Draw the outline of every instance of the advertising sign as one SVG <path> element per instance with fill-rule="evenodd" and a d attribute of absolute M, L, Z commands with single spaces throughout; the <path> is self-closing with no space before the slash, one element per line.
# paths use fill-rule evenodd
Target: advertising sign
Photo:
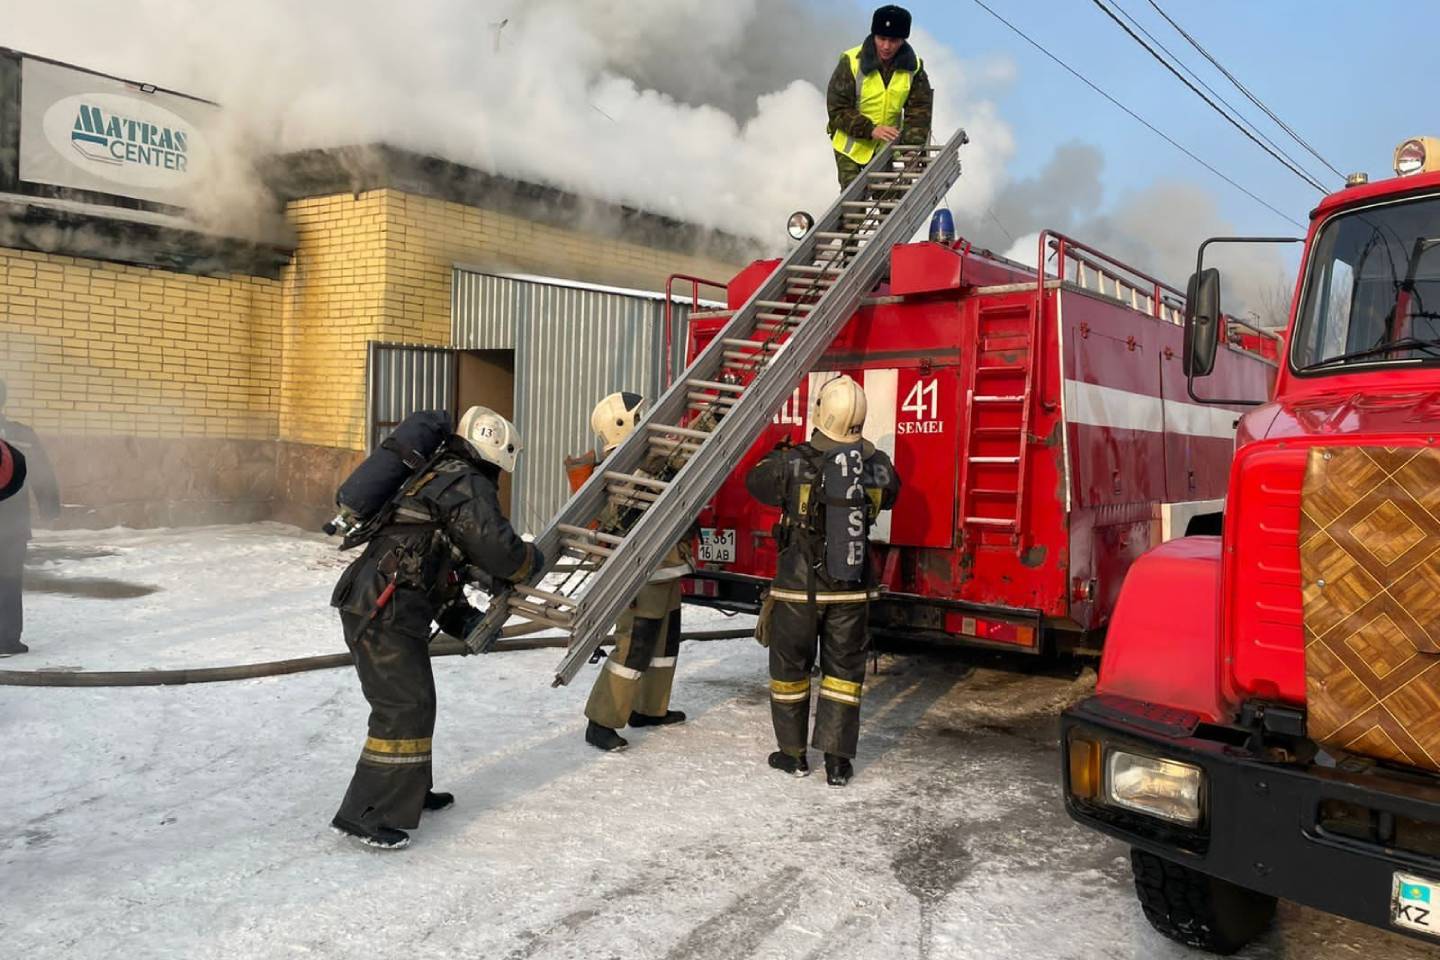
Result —
<path fill-rule="evenodd" d="M 204 177 L 210 157 L 205 129 L 219 110 L 211 103 L 44 61 L 27 58 L 22 61 L 19 178 L 24 181 L 100 192 L 183 207 L 191 186 Z"/>

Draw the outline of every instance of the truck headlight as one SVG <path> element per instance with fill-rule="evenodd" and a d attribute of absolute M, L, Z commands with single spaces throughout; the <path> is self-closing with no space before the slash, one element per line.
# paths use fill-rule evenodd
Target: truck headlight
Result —
<path fill-rule="evenodd" d="M 1187 764 L 1153 758 L 1112 749 L 1107 759 L 1106 791 L 1110 804 L 1188 826 L 1196 826 L 1201 820 L 1201 794 L 1205 775 L 1200 768 Z"/>

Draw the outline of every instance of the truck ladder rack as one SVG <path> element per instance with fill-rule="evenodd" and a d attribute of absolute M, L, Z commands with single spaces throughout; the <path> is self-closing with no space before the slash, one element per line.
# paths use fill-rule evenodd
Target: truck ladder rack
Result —
<path fill-rule="evenodd" d="M 571 680 L 734 467 L 739 457 L 756 441 L 801 377 L 807 374 L 887 269 L 891 247 L 909 240 L 960 175 L 959 149 L 969 138 L 959 129 L 943 147 L 887 144 L 776 269 L 654 405 L 634 431 L 608 457 L 535 540 L 547 561 L 522 584 L 496 592 L 481 622 L 465 640 L 472 652 L 488 652 L 512 615 L 544 623 L 569 633 L 570 644 L 555 673 L 555 686 Z M 601 533 L 595 528 L 610 505 L 621 506 L 628 522 L 623 530 Z M 659 477 L 641 480 L 642 464 L 661 453 L 667 459 Z M 535 590 L 560 563 L 572 570 L 565 582 Z M 594 568 L 574 570 L 577 560 Z"/>

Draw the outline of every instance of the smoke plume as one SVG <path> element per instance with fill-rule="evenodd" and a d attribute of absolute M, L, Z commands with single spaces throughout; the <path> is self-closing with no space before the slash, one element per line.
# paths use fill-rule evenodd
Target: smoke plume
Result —
<path fill-rule="evenodd" d="M 1185 282 L 1194 269 L 1198 244 L 1207 238 L 1238 232 L 1219 212 L 1213 194 L 1192 183 L 1161 180 L 1124 195 L 1102 210 L 1104 157 L 1094 146 L 1078 143 L 1061 144 L 1048 163 L 1033 177 L 1007 183 L 999 192 L 985 217 L 975 222 L 971 234 L 978 242 L 1027 264 L 1035 264 L 1039 231 L 1047 228 L 1065 233 L 1183 290 Z M 1207 251 L 1206 265 L 1220 267 L 1224 281 L 1223 303 L 1227 312 L 1242 318 L 1253 312 L 1266 327 L 1284 324 L 1294 278 L 1275 246 L 1246 245 L 1241 247 L 1216 246 Z"/>
<path fill-rule="evenodd" d="M 382 141 L 505 174 L 748 236 L 776 236 L 791 209 L 826 207 L 836 189 L 822 92 L 841 50 L 862 40 L 868 27 L 868 8 L 791 0 L 434 0 L 406 5 L 387 0 L 249 0 L 243 3 L 194 3 L 189 0 L 59 0 L 13 7 L 2 26 L 6 42 L 20 49 L 217 100 L 225 107 L 222 136 L 229 156 Z M 1011 150 L 1011 135 L 991 104 L 971 94 L 964 63 L 919 30 L 912 41 L 925 60 L 937 93 L 935 136 L 940 139 L 963 122 L 973 139 L 965 154 L 967 176 L 953 199 L 980 205 L 995 189 Z M 220 218 L 244 180 L 235 164 L 210 190 L 202 217 Z"/>

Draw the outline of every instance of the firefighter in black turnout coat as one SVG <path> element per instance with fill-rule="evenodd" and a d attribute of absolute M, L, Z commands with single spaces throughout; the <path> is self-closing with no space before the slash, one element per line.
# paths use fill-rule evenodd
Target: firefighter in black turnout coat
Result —
<path fill-rule="evenodd" d="M 500 471 L 512 472 L 521 444 L 512 424 L 486 407 L 472 407 L 461 419 L 456 435 L 445 441 L 445 452 L 418 476 L 409 480 L 390 518 L 341 576 L 333 595 L 364 694 L 371 707 L 367 738 L 352 780 L 331 827 L 370 845 L 395 849 L 409 843 L 405 830 L 417 827 L 422 811 L 450 806 L 453 796 L 431 791 L 431 741 L 436 715 L 435 689 L 428 649 L 432 620 L 452 636 L 463 637 L 479 613 L 464 598 L 464 582 L 520 581 L 542 562 L 537 549 L 517 536 L 498 505 Z"/>
<path fill-rule="evenodd" d="M 859 732 L 859 711 L 868 645 L 868 610 L 874 592 L 868 577 L 867 549 L 870 526 L 882 511 L 892 507 L 899 490 L 899 478 L 889 457 L 860 436 L 867 410 L 864 391 L 853 379 L 843 375 L 826 383 L 819 392 L 811 418 L 816 427 L 808 443 L 779 445 L 746 475 L 747 490 L 761 502 L 783 508 L 776 534 L 779 550 L 776 574 L 757 629 L 769 648 L 772 723 L 780 749 L 768 757 L 770 766 L 799 777 L 809 773 L 806 749 L 812 675 L 818 639 L 821 676 L 812 745 L 824 754 L 828 784 L 842 787 L 852 777 Z"/>

